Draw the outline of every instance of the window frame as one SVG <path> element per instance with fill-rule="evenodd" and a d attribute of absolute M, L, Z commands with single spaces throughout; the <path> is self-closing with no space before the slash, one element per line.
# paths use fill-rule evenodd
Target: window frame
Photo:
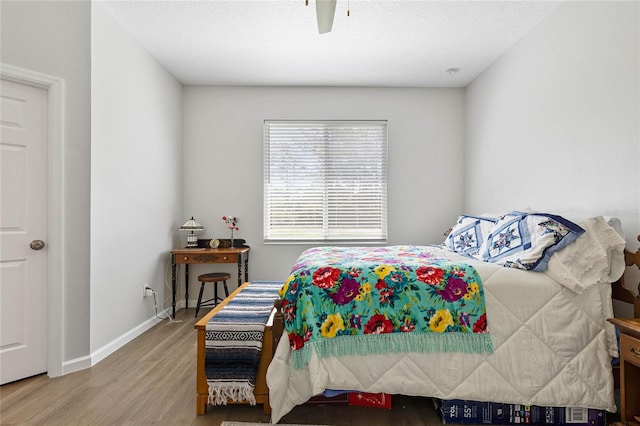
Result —
<path fill-rule="evenodd" d="M 387 209 L 388 191 L 388 120 L 264 120 L 263 131 L 263 161 L 264 171 L 263 208 L 263 243 L 268 244 L 301 244 L 320 243 L 343 244 L 386 244 L 388 239 Z M 309 143 L 311 147 L 324 152 L 317 157 L 328 162 L 312 170 L 322 177 L 311 181 L 323 188 L 322 213 L 322 227 L 300 225 L 297 229 L 314 229 L 313 233 L 286 233 L 286 226 L 274 226 L 273 214 L 277 210 L 272 207 L 274 189 L 270 182 L 283 171 L 272 172 L 273 168 L 283 168 L 285 160 L 276 161 L 272 157 L 276 138 L 272 135 L 276 128 L 282 132 L 284 128 L 297 133 L 284 142 L 277 148 L 285 147 L 294 152 L 291 157 L 298 160 L 307 158 L 306 153 L 300 154 L 300 144 Z M 330 179 L 334 187 L 365 184 L 367 195 L 363 195 L 364 202 L 355 201 L 355 208 L 366 206 L 361 211 L 372 216 L 347 214 L 345 220 L 350 219 L 349 223 L 355 223 L 353 228 L 340 225 L 340 214 L 335 212 L 345 205 L 338 197 L 358 193 L 352 189 L 350 193 L 340 189 L 328 190 L 327 176 L 333 171 L 340 172 L 340 163 L 355 161 L 356 158 L 364 162 L 374 160 L 361 169 L 367 169 L 367 173 L 357 174 L 346 180 L 346 185 L 334 185 L 341 182 L 341 177 Z M 368 150 L 363 150 L 361 144 L 374 140 L 375 156 L 371 156 L 371 146 L 367 146 Z M 320 208 L 316 205 L 311 216 L 318 216 Z M 294 218 L 285 223 L 295 229 Z M 297 216 L 303 223 L 310 218 L 306 216 Z M 286 195 L 294 198 L 294 192 L 287 189 Z M 372 222 L 377 226 L 367 227 L 361 224 Z M 341 155 L 336 158 L 336 144 Z M 292 182 L 284 178 L 279 184 Z M 362 153 L 361 157 L 353 157 L 356 153 Z M 357 219 L 356 216 L 362 216 L 368 219 Z M 359 169 L 351 168 L 349 174 Z M 318 139 L 319 132 L 325 135 Z M 309 197 L 310 190 L 304 193 Z M 341 232 L 345 233 L 344 237 L 339 236 Z M 297 135 L 301 139 L 294 140 Z M 350 136 L 344 137 L 345 132 Z"/>

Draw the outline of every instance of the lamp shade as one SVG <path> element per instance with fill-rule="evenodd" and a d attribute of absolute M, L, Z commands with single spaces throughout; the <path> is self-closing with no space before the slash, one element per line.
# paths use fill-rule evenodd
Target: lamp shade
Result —
<path fill-rule="evenodd" d="M 195 217 L 191 217 L 188 221 L 179 228 L 179 230 L 188 231 L 203 231 L 204 227 L 193 218 Z"/>

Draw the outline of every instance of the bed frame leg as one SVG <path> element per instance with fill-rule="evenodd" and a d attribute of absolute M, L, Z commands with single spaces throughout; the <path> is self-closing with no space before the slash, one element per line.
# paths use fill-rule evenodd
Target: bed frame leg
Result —
<path fill-rule="evenodd" d="M 272 414 L 271 413 L 271 409 L 268 396 L 265 399 L 264 403 L 263 401 L 263 414 L 268 415 Z"/>
<path fill-rule="evenodd" d="M 208 397 L 208 395 L 197 395 L 197 401 L 196 414 L 199 415 L 203 415 L 206 413 L 206 409 Z"/>

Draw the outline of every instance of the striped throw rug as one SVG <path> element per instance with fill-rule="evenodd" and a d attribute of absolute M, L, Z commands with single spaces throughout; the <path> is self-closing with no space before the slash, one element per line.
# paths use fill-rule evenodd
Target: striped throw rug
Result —
<path fill-rule="evenodd" d="M 273 304 L 283 283 L 271 281 L 254 281 L 242 290 L 221 309 L 206 325 L 205 371 L 209 388 L 209 403 L 213 405 L 226 405 L 228 401 L 240 402 L 247 401 L 252 405 L 256 403 L 254 393 L 257 370 L 261 352 L 264 329 L 273 308 Z"/>

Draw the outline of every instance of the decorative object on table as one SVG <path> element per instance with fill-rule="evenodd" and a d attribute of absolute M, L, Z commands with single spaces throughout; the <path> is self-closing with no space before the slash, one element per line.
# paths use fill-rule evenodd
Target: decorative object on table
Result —
<path fill-rule="evenodd" d="M 205 229 L 201 224 L 196 221 L 193 216 L 177 230 L 182 231 L 187 231 L 187 248 L 194 248 L 198 246 L 198 242 L 197 233 L 201 232 Z"/>
<path fill-rule="evenodd" d="M 219 239 L 220 243 L 219 248 L 223 249 L 234 248 L 241 248 L 248 247 L 246 244 L 246 240 L 244 239 L 234 238 L 232 247 L 232 240 L 227 238 L 225 239 Z"/>
<path fill-rule="evenodd" d="M 216 239 L 211 239 L 209 242 L 209 247 L 213 249 L 218 248 L 220 245 L 220 240 Z"/>
<path fill-rule="evenodd" d="M 237 216 L 223 216 L 222 218 L 225 222 L 225 223 L 230 230 L 230 247 L 233 248 L 234 246 L 234 230 L 240 230 L 237 226 L 238 219 Z"/>

